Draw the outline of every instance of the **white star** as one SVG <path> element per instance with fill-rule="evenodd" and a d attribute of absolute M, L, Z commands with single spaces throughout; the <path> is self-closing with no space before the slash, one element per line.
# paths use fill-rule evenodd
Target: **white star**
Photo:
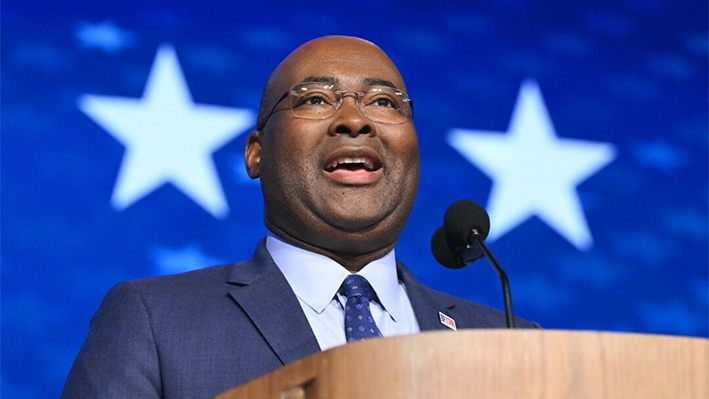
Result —
<path fill-rule="evenodd" d="M 448 135 L 448 143 L 469 161 L 478 167 L 494 181 L 487 206 L 492 226 L 489 238 L 493 240 L 502 236 L 532 216 L 537 216 L 579 250 L 589 250 L 593 242 L 575 187 L 616 158 L 616 151 L 613 144 L 561 138 L 557 137 L 539 88 L 535 82 L 527 81 L 522 85 L 507 133 L 476 130 L 452 129 Z"/>
<path fill-rule="evenodd" d="M 211 157 L 214 152 L 253 125 L 255 116 L 252 110 L 194 104 L 183 76 L 174 50 L 171 46 L 165 45 L 159 48 L 145 88 L 143 97 L 139 99 L 89 95 L 82 96 L 78 103 L 80 109 L 126 147 L 126 152 L 124 156 L 111 200 L 113 206 L 121 211 L 166 183 L 171 183 L 216 218 L 224 217 L 229 210 L 220 182 L 218 173 Z"/>

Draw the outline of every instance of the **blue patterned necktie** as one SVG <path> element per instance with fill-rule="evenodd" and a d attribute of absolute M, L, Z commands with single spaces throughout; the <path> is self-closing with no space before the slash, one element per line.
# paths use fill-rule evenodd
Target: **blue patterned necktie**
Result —
<path fill-rule="evenodd" d="M 347 301 L 345 307 L 345 331 L 347 342 L 382 336 L 381 332 L 375 323 L 370 311 L 369 299 L 373 297 L 373 291 L 368 281 L 364 277 L 354 274 L 347 277 L 341 285 L 339 292 L 347 297 Z"/>

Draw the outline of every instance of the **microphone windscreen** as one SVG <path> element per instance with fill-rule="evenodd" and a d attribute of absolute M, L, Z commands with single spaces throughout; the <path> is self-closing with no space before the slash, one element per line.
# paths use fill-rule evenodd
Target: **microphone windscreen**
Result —
<path fill-rule="evenodd" d="M 474 202 L 466 200 L 460 200 L 451 205 L 446 212 L 444 218 L 445 235 L 449 246 L 453 248 L 470 244 L 469 240 L 469 236 L 472 229 L 476 229 L 480 234 L 483 240 L 487 237 L 490 227 L 490 222 L 488 214 L 481 206 Z"/>
<path fill-rule="evenodd" d="M 458 260 L 457 260 L 446 239 L 446 233 L 443 226 L 440 226 L 434 233 L 431 240 L 431 250 L 436 260 L 442 265 L 448 268 L 457 269 L 464 267 L 466 265 Z"/>

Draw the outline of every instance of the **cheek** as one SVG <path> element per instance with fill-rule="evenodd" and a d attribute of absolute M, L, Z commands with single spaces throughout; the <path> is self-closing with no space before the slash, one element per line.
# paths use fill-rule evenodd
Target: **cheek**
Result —
<path fill-rule="evenodd" d="M 296 129 L 279 124 L 274 124 L 274 128 L 266 133 L 261 154 L 261 160 L 263 164 L 274 172 L 285 171 L 297 167 L 297 164 L 303 160 L 303 155 L 308 152 L 303 148 L 304 141 Z"/>
<path fill-rule="evenodd" d="M 311 158 L 322 140 L 321 133 L 327 129 L 309 120 L 297 119 L 289 115 L 287 115 L 274 122 L 273 126 L 273 130 L 269 130 L 267 139 L 265 144 L 273 155 L 279 159 L 297 160 L 302 161 L 307 158 Z"/>
<path fill-rule="evenodd" d="M 308 141 L 308 137 L 302 134 L 298 134 L 298 130 L 291 128 L 287 130 L 278 130 L 268 131 L 272 136 L 265 142 L 261 154 L 261 184 L 274 201 L 281 201 L 277 198 L 296 198 L 311 185 L 310 181 L 317 172 L 317 164 L 312 155 L 317 151 L 313 143 Z"/>
<path fill-rule="evenodd" d="M 415 132 L 406 132 L 403 134 L 393 137 L 388 146 L 391 152 L 391 159 L 395 159 L 395 164 L 394 169 L 403 176 L 401 178 L 409 184 L 413 178 L 415 185 L 418 181 L 420 160 L 418 142 Z"/>
<path fill-rule="evenodd" d="M 399 166 L 400 192 L 401 197 L 400 200 L 407 203 L 413 203 L 415 197 L 418 189 L 420 174 L 420 160 L 417 142 L 413 141 L 402 151 L 403 156 L 400 159 L 401 164 Z"/>
<path fill-rule="evenodd" d="M 418 138 L 415 128 L 414 128 L 409 121 L 408 125 L 397 125 L 402 127 L 400 128 L 390 130 L 387 134 L 383 134 L 382 138 L 387 146 L 397 152 L 404 158 L 418 158 L 419 149 Z"/>

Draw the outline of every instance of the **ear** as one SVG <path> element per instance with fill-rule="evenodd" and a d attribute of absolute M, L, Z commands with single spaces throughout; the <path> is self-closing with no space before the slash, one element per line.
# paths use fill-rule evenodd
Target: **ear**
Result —
<path fill-rule="evenodd" d="M 257 130 L 253 130 L 248 136 L 245 148 L 244 155 L 245 164 L 248 176 L 252 179 L 257 179 L 260 175 L 260 161 L 262 144 L 261 146 L 261 131 Z"/>

